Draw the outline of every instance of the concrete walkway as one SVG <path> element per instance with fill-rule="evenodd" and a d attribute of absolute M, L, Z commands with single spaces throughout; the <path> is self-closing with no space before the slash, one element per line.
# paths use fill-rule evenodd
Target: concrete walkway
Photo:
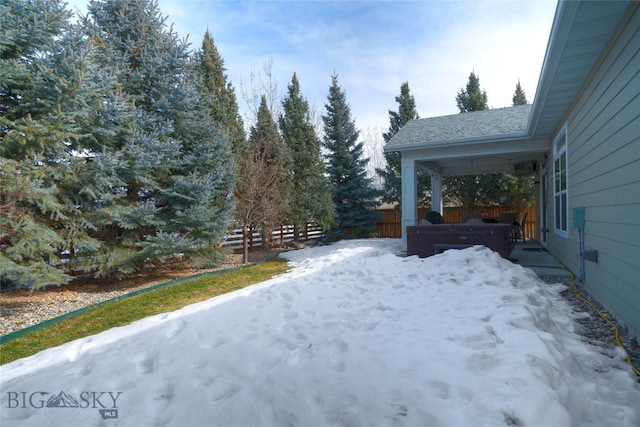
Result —
<path fill-rule="evenodd" d="M 511 253 L 511 258 L 513 262 L 524 267 L 532 269 L 541 279 L 549 279 L 561 281 L 571 278 L 571 273 L 566 270 L 540 243 L 534 240 L 527 240 L 527 243 L 517 243 L 514 249 Z"/>
<path fill-rule="evenodd" d="M 511 261 L 517 264 L 530 269 L 534 271 L 538 277 L 548 282 L 554 281 L 561 282 L 571 278 L 571 273 L 562 266 L 538 241 L 529 239 L 526 243 L 518 242 L 515 246 L 510 255 Z M 406 252 L 404 252 L 399 256 L 406 256 Z"/>

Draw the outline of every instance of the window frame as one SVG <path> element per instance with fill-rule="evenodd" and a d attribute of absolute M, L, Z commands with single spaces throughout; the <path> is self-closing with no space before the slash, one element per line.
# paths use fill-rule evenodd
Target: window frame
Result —
<path fill-rule="evenodd" d="M 569 238 L 569 179 L 568 146 L 568 137 L 567 124 L 565 123 L 554 139 L 553 145 L 553 229 L 555 234 L 565 238 Z"/>

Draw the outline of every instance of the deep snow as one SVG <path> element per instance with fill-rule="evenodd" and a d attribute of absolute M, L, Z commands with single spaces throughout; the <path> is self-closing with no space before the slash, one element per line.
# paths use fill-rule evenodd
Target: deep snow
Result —
<path fill-rule="evenodd" d="M 575 334 L 571 308 L 558 294 L 564 286 L 546 284 L 529 271 L 480 246 L 426 258 L 400 257 L 399 239 L 373 239 L 341 242 L 330 246 L 303 249 L 281 255 L 291 261 L 292 270 L 261 284 L 60 346 L 1 367 L 1 426 L 256 426 L 579 426 L 640 426 L 640 387 L 620 352 L 590 346 Z M 58 407 L 45 407 L 49 400 Z"/>

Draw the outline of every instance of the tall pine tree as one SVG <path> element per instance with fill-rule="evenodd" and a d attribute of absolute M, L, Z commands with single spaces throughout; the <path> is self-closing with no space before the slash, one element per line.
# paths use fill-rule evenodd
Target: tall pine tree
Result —
<path fill-rule="evenodd" d="M 316 134 L 311 120 L 308 101 L 301 96 L 299 81 L 295 73 L 288 87 L 288 94 L 282 102 L 282 113 L 279 119 L 280 128 L 285 144 L 289 147 L 292 157 L 292 180 L 291 197 L 289 205 L 288 218 L 294 226 L 294 240 L 299 241 L 301 236 L 306 230 L 306 224 L 314 222 L 326 229 L 331 225 L 334 213 L 329 183 L 324 173 L 324 166 L 321 155 L 321 142 Z"/>
<path fill-rule="evenodd" d="M 208 105 L 198 89 L 198 79 L 189 65 L 191 59 L 188 45 L 167 27 L 155 0 L 111 0 L 90 2 L 90 38 L 100 50 L 100 65 L 115 68 L 120 92 L 136 110 L 129 127 L 131 131 L 104 148 L 104 155 L 119 159 L 122 165 L 117 172 L 121 180 L 112 187 L 114 198 L 105 202 L 97 213 L 102 224 L 98 233 L 109 249 L 100 266 L 100 274 L 125 275 L 137 270 L 147 261 L 159 261 L 176 253 L 182 253 L 198 265 L 208 265 L 217 261 L 219 252 L 216 248 L 227 231 L 233 206 L 227 200 L 234 184 L 233 166 L 227 137 L 211 119 Z"/>
<path fill-rule="evenodd" d="M 397 205 L 401 205 L 401 155 L 397 152 L 384 152 L 386 162 L 385 169 L 376 168 L 376 173 L 383 178 L 384 183 L 382 201 Z M 388 131 L 382 135 L 386 144 L 407 122 L 419 118 L 414 97 L 410 94 L 410 90 L 408 82 L 404 82 L 401 86 L 400 91 L 400 95 L 395 97 L 395 100 L 398 104 L 398 111 L 389 111 L 389 119 L 390 123 Z M 418 200 L 423 203 L 425 202 L 425 196 L 428 192 L 429 188 L 429 176 L 421 171 L 418 171 L 418 187 L 417 192 Z"/>
<path fill-rule="evenodd" d="M 501 177 L 501 185 L 503 189 L 504 204 L 509 207 L 512 211 L 516 213 L 518 220 L 527 207 L 532 206 L 535 200 L 536 187 L 535 184 L 536 174 L 525 175 L 503 174 Z M 513 97 L 513 106 L 528 104 L 525 93 L 521 86 L 520 80 L 518 79 Z"/>
<path fill-rule="evenodd" d="M 95 159 L 92 155 L 104 141 L 119 137 L 110 124 L 126 120 L 125 107 L 109 91 L 113 82 L 110 72 L 92 63 L 95 54 L 78 27 L 69 23 L 71 14 L 59 1 L 38 1 L 8 0 L 0 6 L 1 31 L 0 54 L 0 264 L 0 279 L 5 282 L 36 287 L 66 283 L 72 278 L 69 273 L 89 268 L 91 254 L 104 247 L 94 234 L 98 226 L 94 220 L 94 212 L 117 179 L 118 159 Z"/>
<path fill-rule="evenodd" d="M 246 155 L 246 136 L 242 119 L 240 115 L 234 88 L 232 84 L 228 79 L 224 62 L 215 45 L 208 28 L 204 36 L 201 50 L 196 53 L 196 69 L 201 76 L 202 91 L 204 96 L 209 98 L 211 119 L 224 131 L 228 133 L 231 149 L 236 158 Z"/>
<path fill-rule="evenodd" d="M 461 113 L 484 110 L 484 109 L 488 109 L 487 100 L 488 100 L 486 92 L 487 91 L 481 90 L 479 77 L 472 71 L 470 74 L 466 88 L 461 89 L 456 98 L 456 102 L 460 112 Z"/>
<path fill-rule="evenodd" d="M 477 176 L 469 175 L 448 177 L 444 178 L 443 193 L 445 198 L 449 201 L 455 203 L 460 204 L 470 212 L 475 212 L 480 206 L 494 202 L 499 195 L 498 193 L 499 185 L 499 175 L 493 174 L 485 174 Z M 461 114 L 488 109 L 486 91 L 480 89 L 480 78 L 472 71 L 470 74 L 466 89 L 462 89 L 456 96 L 456 102 Z"/>
<path fill-rule="evenodd" d="M 519 78 L 516 85 L 516 88 L 512 99 L 513 103 L 513 106 L 522 105 L 526 105 L 527 101 L 525 93 L 521 86 Z"/>
<path fill-rule="evenodd" d="M 363 143 L 358 141 L 359 133 L 351 116 L 351 111 L 346 99 L 346 95 L 338 85 L 337 75 L 333 75 L 326 108 L 326 114 L 322 116 L 324 127 L 324 146 L 327 151 L 327 171 L 332 188 L 333 201 L 336 211 L 336 218 L 335 225 L 327 234 L 328 239 L 333 240 L 352 238 L 368 237 L 374 234 L 379 215 L 376 211 L 378 191 L 373 188 L 373 180 L 367 176 L 366 167 L 368 160 L 363 157 Z"/>

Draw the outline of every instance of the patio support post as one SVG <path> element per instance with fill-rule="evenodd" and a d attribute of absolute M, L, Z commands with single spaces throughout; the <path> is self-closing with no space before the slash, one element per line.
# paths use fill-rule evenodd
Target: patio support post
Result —
<path fill-rule="evenodd" d="M 431 181 L 431 210 L 435 211 L 443 215 L 442 190 L 442 176 L 432 171 L 430 175 Z"/>
<path fill-rule="evenodd" d="M 406 231 L 406 227 L 418 224 L 417 223 L 417 202 L 416 198 L 417 186 L 416 163 L 415 160 L 408 158 L 403 153 L 401 158 L 402 206 L 402 227 L 401 232 L 403 245 L 406 249 L 407 240 Z"/>

